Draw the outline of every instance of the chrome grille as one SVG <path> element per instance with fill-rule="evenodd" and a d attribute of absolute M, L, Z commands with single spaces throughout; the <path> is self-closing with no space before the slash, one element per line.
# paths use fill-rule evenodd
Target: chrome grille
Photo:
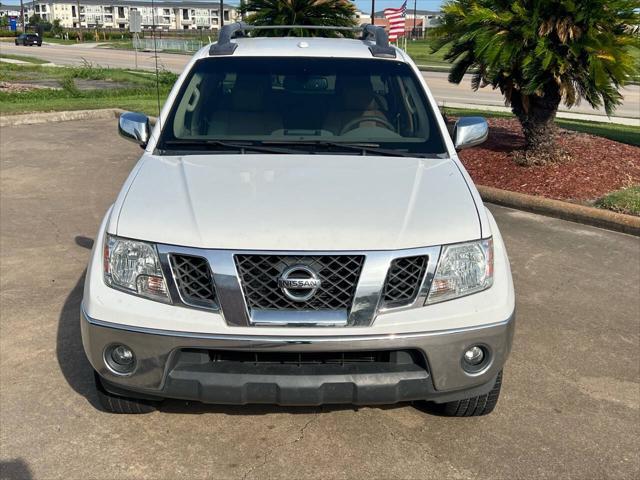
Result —
<path fill-rule="evenodd" d="M 201 257 L 177 254 L 170 254 L 170 260 L 171 266 L 176 285 L 184 303 L 194 306 L 206 308 L 218 308 L 218 303 L 210 268 L 206 259 Z"/>
<path fill-rule="evenodd" d="M 384 306 L 389 308 L 407 305 L 413 302 L 417 295 L 425 273 L 427 264 L 428 257 L 424 256 L 415 256 L 394 259 L 391 264 L 388 272 L 384 287 L 383 302 Z"/>
<path fill-rule="evenodd" d="M 354 295 L 364 260 L 364 255 L 329 255 L 307 256 L 249 255 L 236 255 L 235 259 L 246 301 L 250 309 L 269 310 L 349 310 L 353 302 Z M 303 302 L 295 302 L 286 297 L 278 285 L 278 279 L 285 269 L 295 265 L 306 265 L 315 271 L 321 281 L 321 285 L 313 297 Z"/>

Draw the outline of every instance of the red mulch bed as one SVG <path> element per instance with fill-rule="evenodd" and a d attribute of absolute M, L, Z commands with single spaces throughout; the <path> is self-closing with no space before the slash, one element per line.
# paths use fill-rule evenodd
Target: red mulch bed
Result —
<path fill-rule="evenodd" d="M 517 165 L 512 158 L 512 151 L 523 148 L 524 140 L 519 122 L 515 119 L 489 119 L 490 133 L 488 141 L 478 147 L 460 152 L 460 157 L 475 183 L 507 190 L 557 199 L 584 202 L 595 200 L 612 191 L 640 183 L 640 147 L 624 144 L 596 136 L 560 129 L 558 137 L 559 143 L 570 155 L 572 159 L 559 164 L 544 166 L 525 167 Z"/>

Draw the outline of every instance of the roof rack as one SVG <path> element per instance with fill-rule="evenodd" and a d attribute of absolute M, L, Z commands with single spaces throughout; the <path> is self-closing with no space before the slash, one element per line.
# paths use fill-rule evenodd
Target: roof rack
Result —
<path fill-rule="evenodd" d="M 374 57 L 389 58 L 395 58 L 396 54 L 395 49 L 389 45 L 388 37 L 386 32 L 383 27 L 370 24 L 365 24 L 358 27 L 298 25 L 284 25 L 262 26 L 250 25 L 243 22 L 236 22 L 222 27 L 219 34 L 218 42 L 210 47 L 209 54 L 213 56 L 218 56 L 233 55 L 237 47 L 237 43 L 231 43 L 231 39 L 236 37 L 243 36 L 247 31 L 262 30 L 292 29 L 315 30 L 326 30 L 341 31 L 362 32 L 361 40 L 366 40 L 375 41 L 375 45 L 370 46 L 369 49 Z"/>

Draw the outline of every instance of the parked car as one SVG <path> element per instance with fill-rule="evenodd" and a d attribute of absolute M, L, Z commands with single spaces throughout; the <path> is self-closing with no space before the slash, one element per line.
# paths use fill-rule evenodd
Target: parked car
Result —
<path fill-rule="evenodd" d="M 35 45 L 42 46 L 42 39 L 39 35 L 35 34 L 27 33 L 22 33 L 15 38 L 15 45 L 31 46 Z"/>
<path fill-rule="evenodd" d="M 104 409 L 120 413 L 150 412 L 164 397 L 223 404 L 268 403 L 286 405 L 314 405 L 330 403 L 377 404 L 419 400 L 449 416 L 472 416 L 490 413 L 498 401 L 505 362 L 510 351 L 515 321 L 513 285 L 506 251 L 499 229 L 455 152 L 479 144 L 488 137 L 487 122 L 477 117 L 459 119 L 451 137 L 422 75 L 405 52 L 390 46 L 382 27 L 362 26 L 362 38 L 233 38 L 253 27 L 234 23 L 223 28 L 218 42 L 197 52 L 175 85 L 154 127 L 142 113 L 124 113 L 119 120 L 119 133 L 145 150 L 101 224 L 88 266 L 81 310 L 82 339 Z"/>

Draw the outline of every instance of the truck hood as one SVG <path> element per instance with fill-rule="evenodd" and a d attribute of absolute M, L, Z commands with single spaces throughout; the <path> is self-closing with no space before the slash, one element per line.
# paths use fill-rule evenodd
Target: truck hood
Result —
<path fill-rule="evenodd" d="M 111 230 L 121 236 L 167 244 L 205 248 L 267 250 L 378 250 L 412 248 L 472 240 L 480 237 L 480 225 L 475 204 L 463 176 L 453 160 L 373 156 L 271 155 L 213 155 L 174 157 L 159 157 L 145 154 L 127 187 L 121 193 Z"/>

